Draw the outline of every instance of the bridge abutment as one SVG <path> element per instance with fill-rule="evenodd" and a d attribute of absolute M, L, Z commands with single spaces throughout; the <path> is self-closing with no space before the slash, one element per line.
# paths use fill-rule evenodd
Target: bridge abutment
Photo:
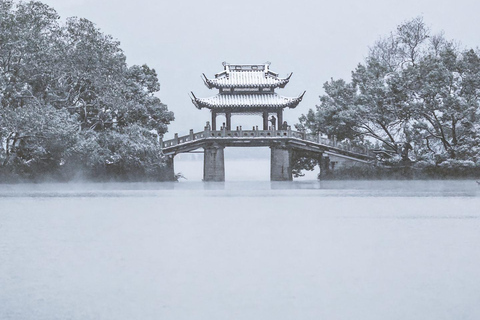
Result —
<path fill-rule="evenodd" d="M 293 179 L 292 174 L 292 150 L 285 146 L 271 146 L 271 172 L 270 177 L 271 181 L 290 181 Z"/>
<path fill-rule="evenodd" d="M 319 159 L 320 175 L 320 179 L 327 178 L 331 176 L 332 172 L 331 170 L 330 159 L 328 155 L 322 154 Z"/>
<path fill-rule="evenodd" d="M 225 181 L 224 151 L 224 147 L 216 144 L 214 145 L 204 146 L 204 168 L 203 181 Z"/>
<path fill-rule="evenodd" d="M 165 166 L 164 173 L 165 177 L 163 178 L 167 181 L 175 181 L 174 162 L 174 156 L 172 155 L 168 156 L 166 156 L 165 161 Z"/>

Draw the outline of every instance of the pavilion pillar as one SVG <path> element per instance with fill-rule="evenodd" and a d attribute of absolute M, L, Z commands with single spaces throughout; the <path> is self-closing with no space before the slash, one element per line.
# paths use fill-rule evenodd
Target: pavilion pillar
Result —
<path fill-rule="evenodd" d="M 227 130 L 231 130 L 231 112 L 226 112 L 225 117 L 226 115 L 226 128 Z"/>
<path fill-rule="evenodd" d="M 284 145 L 276 145 L 271 147 L 271 173 L 270 175 L 271 181 L 292 181 L 292 150 Z"/>
<path fill-rule="evenodd" d="M 217 144 L 212 145 L 204 146 L 204 168 L 203 181 L 207 182 L 210 181 L 225 181 L 224 155 L 224 147 Z"/>
<path fill-rule="evenodd" d="M 277 129 L 280 130 L 282 129 L 283 121 L 283 109 L 281 109 L 277 111 L 277 116 L 278 124 Z"/>
<path fill-rule="evenodd" d="M 269 112 L 265 111 L 263 113 L 263 130 L 268 130 L 268 113 Z"/>
<path fill-rule="evenodd" d="M 212 118 L 212 130 L 215 131 L 216 129 L 216 117 L 217 115 L 216 111 L 211 110 Z"/>

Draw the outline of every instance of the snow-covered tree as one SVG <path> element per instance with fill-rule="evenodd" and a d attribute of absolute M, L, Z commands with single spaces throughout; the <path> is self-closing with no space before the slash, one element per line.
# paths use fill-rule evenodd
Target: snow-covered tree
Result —
<path fill-rule="evenodd" d="M 143 173 L 161 166 L 161 154 L 158 144 L 158 136 L 166 132 L 168 124 L 174 119 L 173 115 L 156 95 L 160 88 L 155 70 L 147 66 L 128 66 L 119 42 L 112 37 L 103 33 L 90 21 L 76 17 L 67 19 L 65 23 L 60 23 L 58 15 L 54 9 L 38 1 L 22 2 L 0 0 L 0 170 L 11 173 L 21 167 L 26 171 L 53 171 L 68 166 L 69 162 L 83 165 L 82 170 L 87 171 L 97 166 L 105 168 L 117 167 L 113 173 L 122 171 L 121 175 L 133 168 L 138 172 L 144 164 Z M 75 156 L 82 157 L 86 161 L 80 162 L 74 160 Z M 39 163 L 49 164 L 40 168 Z M 96 157 L 100 153 L 108 156 Z M 93 144 L 92 138 L 99 140 Z"/>
<path fill-rule="evenodd" d="M 352 74 L 351 83 L 343 80 L 332 80 L 324 84 L 325 95 L 320 96 L 320 105 L 300 118 L 299 126 L 314 132 L 337 136 L 341 140 L 347 138 L 351 140 L 372 140 L 391 154 L 403 160 L 424 160 L 437 164 L 448 159 L 479 161 L 479 128 L 480 58 L 478 50 L 462 49 L 452 41 L 447 41 L 442 34 L 433 35 L 424 23 L 422 18 L 416 18 L 402 24 L 391 34 L 377 41 L 370 50 L 364 62 L 359 64 Z M 408 153 L 411 147 L 414 152 Z"/>

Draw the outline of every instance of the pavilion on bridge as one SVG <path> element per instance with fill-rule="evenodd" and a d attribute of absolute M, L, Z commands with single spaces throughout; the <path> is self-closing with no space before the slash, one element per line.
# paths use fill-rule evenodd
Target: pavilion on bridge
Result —
<path fill-rule="evenodd" d="M 305 92 L 297 97 L 282 97 L 275 92 L 275 88 L 284 88 L 288 83 L 292 74 L 284 78 L 279 77 L 277 73 L 269 70 L 270 63 L 260 64 L 230 64 L 223 62 L 224 70 L 211 79 L 203 75 L 206 86 L 211 89 L 215 88 L 219 90 L 218 94 L 209 98 L 198 98 L 192 93 L 192 101 L 198 109 L 206 108 L 211 110 L 212 118 L 211 126 L 207 124 L 203 131 L 195 133 L 191 128 L 189 135 L 179 137 L 177 133 L 172 140 L 161 142 L 169 179 L 174 181 L 174 156 L 180 153 L 194 152 L 198 149 L 203 148 L 204 159 L 203 164 L 203 181 L 225 181 L 224 148 L 229 147 L 269 147 L 271 151 L 270 164 L 270 180 L 275 181 L 288 181 L 293 179 L 292 170 L 296 152 L 310 152 L 318 158 L 322 174 L 328 174 L 339 160 L 330 163 L 330 156 L 338 158 L 345 162 L 368 164 L 376 158 L 368 154 L 362 154 L 337 147 L 335 142 L 323 141 L 319 135 L 309 135 L 304 132 L 293 132 L 283 121 L 283 108 L 295 108 L 301 101 Z M 240 127 L 233 131 L 231 127 L 231 114 L 254 114 L 263 116 L 263 131 L 254 126 L 253 130 L 245 130 Z M 218 114 L 225 115 L 226 121 L 222 129 L 218 131 L 216 127 L 216 119 Z M 271 129 L 268 125 L 269 121 L 274 122 Z M 273 121 L 276 115 L 278 123 Z"/>
<path fill-rule="evenodd" d="M 263 130 L 268 130 L 269 116 L 276 116 L 276 128 L 282 128 L 283 120 L 283 108 L 295 108 L 301 101 L 305 92 L 297 97 L 284 97 L 279 95 L 275 92 L 275 88 L 284 88 L 289 81 L 292 74 L 285 78 L 281 78 L 274 72 L 269 69 L 270 63 L 260 64 L 231 64 L 223 62 L 224 70 L 216 74 L 214 79 L 209 79 L 203 74 L 205 84 L 210 89 L 215 88 L 219 90 L 218 94 L 212 97 L 206 98 L 198 98 L 192 93 L 192 101 L 198 109 L 206 108 L 211 110 L 212 120 L 211 122 L 212 130 L 216 130 L 216 119 L 217 115 L 225 115 L 226 121 L 226 129 L 231 131 L 231 118 L 232 114 L 255 114 L 263 116 Z"/>

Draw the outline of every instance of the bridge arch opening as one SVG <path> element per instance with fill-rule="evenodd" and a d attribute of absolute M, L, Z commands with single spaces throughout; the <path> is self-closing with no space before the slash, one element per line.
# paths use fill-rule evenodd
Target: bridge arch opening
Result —
<path fill-rule="evenodd" d="M 228 147 L 224 149 L 225 165 L 225 181 L 270 181 L 270 147 Z"/>
<path fill-rule="evenodd" d="M 270 181 L 271 165 L 271 149 L 268 147 L 228 147 L 224 149 L 224 159 L 225 181 Z M 174 165 L 175 173 L 180 173 L 189 181 L 203 181 L 204 160 L 203 147 L 190 153 L 182 153 L 175 156 Z M 302 177 L 294 178 L 294 180 L 315 180 L 320 172 L 318 165 L 314 171 L 302 171 L 305 175 Z"/>

